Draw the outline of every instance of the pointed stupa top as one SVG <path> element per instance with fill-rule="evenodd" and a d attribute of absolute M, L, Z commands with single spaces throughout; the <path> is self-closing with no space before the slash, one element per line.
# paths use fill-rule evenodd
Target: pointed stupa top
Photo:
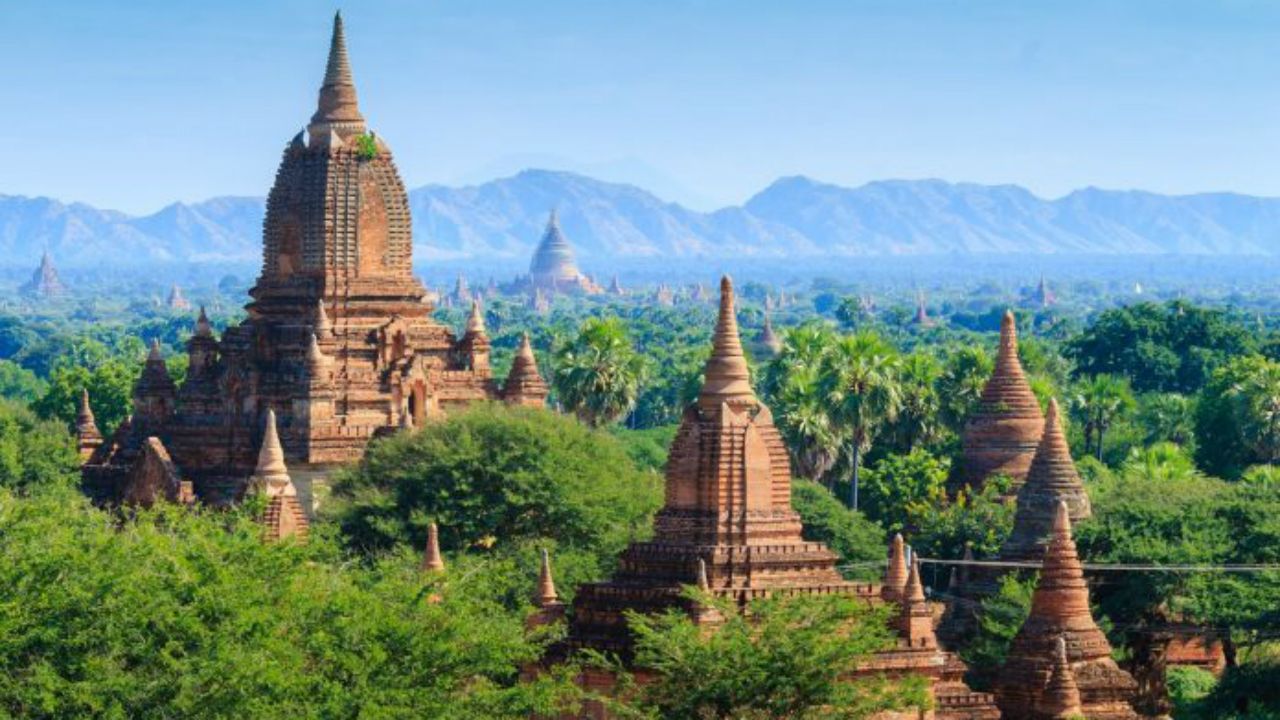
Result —
<path fill-rule="evenodd" d="M 154 338 L 150 347 L 147 360 L 148 363 L 158 362 L 163 363 L 163 357 L 158 338 Z"/>
<path fill-rule="evenodd" d="M 572 282 L 578 280 L 582 275 L 576 264 L 572 248 L 559 226 L 557 210 L 553 209 L 550 214 L 545 231 L 532 259 L 530 267 L 530 275 L 535 284 L 541 284 L 563 282 Z"/>
<path fill-rule="evenodd" d="M 355 86 L 350 66 L 341 12 L 335 14 L 330 47 L 324 80 L 320 91 L 317 111 L 312 117 L 309 132 L 312 136 L 326 135 L 330 130 L 342 138 L 365 131 L 364 119 L 359 111 Z"/>
<path fill-rule="evenodd" d="M 262 486 L 267 496 L 286 495 L 296 495 L 296 490 L 288 473 L 285 463 L 284 452 L 278 434 L 276 416 L 273 409 L 269 409 L 266 416 L 265 430 L 253 478 Z"/>
<path fill-rule="evenodd" d="M 756 398 L 750 384 L 750 374 L 743 351 L 736 319 L 733 287 L 731 279 L 726 274 L 721 281 L 719 315 L 714 333 L 712 353 L 704 368 L 704 382 L 699 398 L 699 404 L 704 408 L 714 408 L 723 403 L 743 403 L 754 402 Z"/>
<path fill-rule="evenodd" d="M 323 298 L 319 298 L 317 302 L 314 321 L 314 331 L 317 336 L 326 335 L 331 332 L 331 324 L 325 308 Z"/>
<path fill-rule="evenodd" d="M 902 599 L 908 579 L 908 572 L 905 554 L 905 546 L 902 536 L 899 532 L 892 539 L 886 573 L 882 583 L 881 596 L 885 601 L 898 601 Z"/>
<path fill-rule="evenodd" d="M 615 295 L 622 295 L 624 291 L 620 283 L 619 276 L 615 273 L 612 277 L 609 292 Z"/>
<path fill-rule="evenodd" d="M 1069 509 L 1066 502 L 1060 502 L 1056 508 L 1052 528 L 1052 539 L 1043 559 L 1041 573 L 1033 598 L 1031 610 L 1024 630 L 1029 626 L 1043 626 L 1055 628 L 1080 628 L 1098 632 L 1090 612 L 1088 592 L 1073 536 Z"/>
<path fill-rule="evenodd" d="M 926 599 L 922 582 L 919 570 L 919 557 L 913 554 L 910 566 L 909 576 L 903 592 L 903 602 L 910 604 L 915 604 L 924 603 Z"/>
<path fill-rule="evenodd" d="M 427 543 L 425 548 L 422 569 L 428 572 L 437 572 L 445 570 L 445 563 L 440 550 L 437 525 L 434 522 L 429 525 Z"/>
<path fill-rule="evenodd" d="M 1083 710 L 1080 691 L 1067 655 L 1065 638 L 1059 635 L 1055 644 L 1052 670 L 1039 704 L 1040 717 L 1050 720 L 1066 720 L 1083 717 Z"/>
<path fill-rule="evenodd" d="M 542 405 L 549 393 L 549 388 L 539 372 L 535 355 L 527 332 L 522 335 L 521 341 L 509 372 L 503 386 L 503 395 L 507 402 L 534 405 Z"/>
<path fill-rule="evenodd" d="M 309 334 L 309 339 L 306 358 L 308 367 L 313 373 L 323 370 L 327 364 L 328 359 L 321 349 L 318 340 L 316 333 Z"/>
<path fill-rule="evenodd" d="M 541 552 L 541 562 L 537 593 L 535 597 L 535 602 L 538 607 L 545 608 L 558 602 L 558 597 L 552 574 L 549 552 L 544 548 Z"/>
<path fill-rule="evenodd" d="M 158 392 L 165 393 L 173 391 L 174 385 L 170 375 L 157 338 L 152 340 L 142 374 L 136 386 L 136 391 L 144 395 L 150 395 Z"/>
<path fill-rule="evenodd" d="M 213 333 L 203 304 L 200 308 L 195 328 L 195 336 L 202 338 L 211 338 Z"/>
<path fill-rule="evenodd" d="M 782 340 L 775 332 L 772 326 L 770 316 L 766 311 L 764 318 L 764 324 L 760 334 L 757 338 L 757 342 L 771 354 L 775 355 L 781 351 L 783 346 Z"/>
<path fill-rule="evenodd" d="M 1000 553 L 1001 560 L 1039 560 L 1050 541 L 1058 505 L 1064 503 L 1068 509 L 1071 522 L 1078 522 L 1091 516 L 1090 500 L 1074 464 L 1062 424 L 1057 399 L 1050 399 L 1043 434 L 1024 484 L 1018 491 L 1014 526 Z"/>
<path fill-rule="evenodd" d="M 100 435 L 99 431 L 96 425 L 96 420 L 91 407 L 89 395 L 87 388 L 82 388 L 76 421 L 77 434 L 81 436 L 92 435 Z"/>
<path fill-rule="evenodd" d="M 465 331 L 467 335 L 485 334 L 486 330 L 484 316 L 479 300 L 472 300 L 471 310 L 468 319 Z"/>

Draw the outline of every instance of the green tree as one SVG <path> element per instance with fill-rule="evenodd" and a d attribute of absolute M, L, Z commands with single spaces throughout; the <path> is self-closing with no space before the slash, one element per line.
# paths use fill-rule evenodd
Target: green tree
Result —
<path fill-rule="evenodd" d="M 401 433 L 372 443 L 363 461 L 335 478 L 331 512 L 353 547 L 380 551 L 404 544 L 423 548 L 430 522 L 439 524 L 441 541 L 446 548 L 486 548 L 545 540 L 590 553 L 606 569 L 629 540 L 649 532 L 652 516 L 662 501 L 657 474 L 637 470 L 621 444 L 607 433 L 591 430 L 568 418 L 546 410 L 514 408 L 498 405 L 478 405 L 408 433 Z"/>
<path fill-rule="evenodd" d="M 555 710 L 558 700 L 572 704 L 575 693 L 562 676 L 547 676 L 530 685 L 519 680 L 520 666 L 538 659 L 542 649 L 522 631 L 523 611 L 497 601 L 493 578 L 482 564 L 424 578 L 415 554 L 399 553 L 372 563 L 348 563 L 322 527 L 307 546 L 263 543 L 260 526 L 243 512 L 203 511 L 164 506 L 123 517 L 95 509 L 74 488 L 47 488 L 22 498 L 0 487 L 0 682 L 0 716 L 31 718 L 104 717 L 166 718 L 289 717 L 341 717 L 522 718 Z"/>
<path fill-rule="evenodd" d="M 44 393 L 44 383 L 31 371 L 9 360 L 0 360 L 0 398 L 28 403 L 32 402 Z"/>
<path fill-rule="evenodd" d="M 38 420 L 26 407 L 0 400 L 0 486 L 24 491 L 36 486 L 51 485 L 70 485 L 74 481 L 80 462 L 73 440 L 60 422 Z"/>
<path fill-rule="evenodd" d="M 964 424 L 976 409 L 983 389 L 992 372 L 994 362 L 990 355 L 979 345 L 967 344 L 949 350 L 946 354 L 941 375 L 937 382 L 940 405 L 940 419 L 953 433 L 960 434 Z"/>
<path fill-rule="evenodd" d="M 873 609 L 855 598 L 834 595 L 756 600 L 744 614 L 724 605 L 725 622 L 706 633 L 681 612 L 658 615 L 628 614 L 628 623 L 636 637 L 636 664 L 654 672 L 653 680 L 637 690 L 629 704 L 635 717 L 669 720 L 697 720 L 755 718 L 791 718 L 798 720 L 825 718 L 867 718 L 889 710 L 923 709 L 928 702 L 922 677 L 889 682 L 879 678 L 852 680 L 848 677 L 873 653 L 893 646 L 894 641 L 884 608 Z M 710 597 L 695 595 L 697 602 L 715 603 Z"/>
<path fill-rule="evenodd" d="M 1001 577 L 997 593 L 982 600 L 978 618 L 978 626 L 973 638 L 964 647 L 961 654 L 978 681 L 979 687 L 988 688 L 994 674 L 1004 663 L 1013 640 L 1029 615 L 1036 581 L 1034 577 L 1020 579 L 1015 572 Z"/>
<path fill-rule="evenodd" d="M 917 350 L 902 357 L 897 370 L 897 383 L 899 387 L 900 405 L 893 427 L 894 445 L 896 452 L 909 453 L 922 446 L 930 446 L 941 438 L 945 429 L 940 419 L 942 403 L 937 390 L 938 382 L 942 375 L 942 366 L 933 354 L 923 350 Z"/>
<path fill-rule="evenodd" d="M 1070 409 L 1080 423 L 1084 436 L 1086 453 L 1094 452 L 1096 459 L 1102 461 L 1105 434 L 1116 422 L 1127 416 L 1136 404 L 1126 379 L 1110 375 L 1096 375 L 1082 381 L 1075 390 L 1071 399 Z"/>
<path fill-rule="evenodd" d="M 823 481 L 836 462 L 843 439 L 832 417 L 831 409 L 824 392 L 824 377 L 829 367 L 827 359 L 839 337 L 827 327 L 813 322 L 794 328 L 788 333 L 782 350 L 766 368 L 762 384 L 762 392 L 774 415 L 775 421 L 785 441 L 795 469 L 800 476 L 818 482 Z"/>
<path fill-rule="evenodd" d="M 926 504 L 942 504 L 945 500 L 945 489 L 950 463 L 918 448 L 905 455 L 892 455 L 885 457 L 864 472 L 863 496 L 867 515 L 884 526 L 890 533 L 907 531 L 912 510 Z"/>
<path fill-rule="evenodd" d="M 878 335 L 872 332 L 863 332 L 839 339 L 827 359 L 829 363 L 825 391 L 836 425 L 840 429 L 848 448 L 852 475 L 850 506 L 857 510 L 862 455 L 869 449 L 874 438 L 887 426 L 895 420 L 901 407 L 901 388 L 898 378 L 899 359 L 895 350 Z"/>
<path fill-rule="evenodd" d="M 1010 486 L 1010 480 L 1007 476 L 997 475 L 988 478 L 981 490 L 975 493 L 969 487 L 960 491 L 953 502 L 929 501 L 915 503 L 909 506 L 907 524 L 915 529 L 912 539 L 913 547 L 926 557 L 960 559 L 966 546 L 972 547 L 977 558 L 994 557 L 1012 529 L 1015 506 L 1003 500 Z"/>
<path fill-rule="evenodd" d="M 1253 355 L 1232 359 L 1216 371 L 1202 393 L 1195 410 L 1196 456 L 1198 462 L 1211 474 L 1227 477 L 1236 477 L 1246 468 L 1255 464 L 1268 462 L 1268 458 L 1256 452 L 1266 440 L 1265 435 L 1252 434 L 1265 430 L 1265 419 L 1261 416 L 1250 418 L 1246 388 L 1262 388 L 1257 379 L 1273 376 L 1280 364 L 1260 356 Z"/>
<path fill-rule="evenodd" d="M 1280 363 L 1268 361 L 1258 364 L 1230 388 L 1228 398 L 1235 409 L 1241 439 L 1259 461 L 1273 466 L 1280 457 Z"/>
<path fill-rule="evenodd" d="M 871 581 L 880 575 L 880 567 L 885 555 L 886 542 L 884 529 L 861 513 L 850 509 L 838 500 L 829 490 L 811 481 L 798 479 L 793 481 L 791 503 L 803 522 L 802 534 L 806 540 L 826 543 L 846 563 L 852 566 L 846 574 Z"/>
<path fill-rule="evenodd" d="M 555 354 L 554 385 L 559 398 L 566 408 L 592 427 L 597 427 L 619 420 L 634 407 L 645 375 L 645 360 L 634 350 L 622 321 L 616 318 L 586 320 L 577 336 Z"/>
<path fill-rule="evenodd" d="M 1195 405 L 1193 399 L 1176 393 L 1149 393 L 1139 398 L 1137 420 L 1143 432 L 1143 439 L 1146 444 L 1161 442 L 1171 442 L 1181 446 L 1189 446 L 1194 442 L 1195 418 Z"/>

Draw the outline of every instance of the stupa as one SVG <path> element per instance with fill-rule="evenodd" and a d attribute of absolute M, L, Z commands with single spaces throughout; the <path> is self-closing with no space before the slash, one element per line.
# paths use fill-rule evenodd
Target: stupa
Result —
<path fill-rule="evenodd" d="M 1069 508 L 1065 501 L 1058 505 L 1053 524 L 1053 538 L 1046 551 L 1029 616 L 1013 640 L 1006 661 L 997 678 L 996 690 L 998 702 L 1005 720 L 1036 720 L 1056 716 L 1043 714 L 1047 699 L 1054 699 L 1061 690 L 1064 681 L 1055 678 L 1060 642 L 1079 695 L 1080 715 L 1093 720 L 1134 720 L 1139 717 L 1131 704 L 1138 685 L 1111 657 L 1111 646 L 1090 613 L 1088 591 L 1072 534 Z"/>
<path fill-rule="evenodd" d="M 503 388 L 503 399 L 510 404 L 538 407 L 544 407 L 549 393 L 549 387 L 540 374 L 537 366 L 536 359 L 528 333 L 524 333 Z"/>
<path fill-rule="evenodd" d="M 665 503 L 656 516 L 653 540 L 632 543 L 622 554 L 617 573 L 608 581 L 583 585 L 575 596 L 567 637 L 551 649 L 547 660 L 556 661 L 586 647 L 616 655 L 626 663 L 633 662 L 632 640 L 624 619 L 628 609 L 650 614 L 676 608 L 688 612 L 696 624 L 716 624 L 720 616 L 683 595 L 684 587 L 695 584 L 742 607 L 753 599 L 774 595 L 848 594 L 870 603 L 882 602 L 878 587 L 847 582 L 836 569 L 838 558 L 825 544 L 803 540 L 801 521 L 791 505 L 791 471 L 789 459 L 770 411 L 752 391 L 735 315 L 732 283 L 722 279 L 718 321 L 700 395 L 685 411 L 671 449 L 666 470 Z M 858 672 L 859 677 L 927 676 L 935 707 L 933 717 L 946 720 L 997 718 L 992 697 L 970 691 L 960 679 L 965 665 L 940 649 L 932 638 L 932 615 L 925 603 L 917 566 L 906 575 L 896 625 L 900 639 L 896 648 L 874 655 Z M 587 670 L 579 680 L 590 688 L 609 693 L 614 679 L 606 670 Z M 607 717 L 599 706 L 591 706 L 583 717 Z"/>
<path fill-rule="evenodd" d="M 980 489 L 988 478 L 997 474 L 1007 475 L 1014 481 L 1009 493 L 1015 493 L 1025 480 L 1046 424 L 1039 404 L 1028 383 L 1018 357 L 1016 325 L 1012 312 L 1006 311 L 1001 323 L 999 346 L 992 375 L 984 386 L 977 410 L 967 421 L 962 438 L 962 453 L 955 471 L 950 479 L 949 490 L 953 494 L 964 486 Z"/>
<path fill-rule="evenodd" d="M 783 345 L 782 339 L 776 334 L 772 326 L 770 317 L 767 312 L 764 317 L 764 321 L 762 329 L 756 338 L 756 343 L 762 350 L 764 355 L 771 357 L 781 352 Z"/>
<path fill-rule="evenodd" d="M 206 503 L 235 501 L 250 485 L 269 412 L 274 411 L 279 441 L 303 509 L 311 509 L 312 486 L 337 468 L 360 458 L 369 440 L 404 426 L 406 413 L 414 425 L 477 400 L 502 399 L 502 392 L 488 365 L 488 341 L 481 326 L 461 339 L 434 318 L 425 289 L 413 274 L 409 201 L 386 142 L 369 130 L 357 102 L 341 15 L 335 17 L 329 54 L 317 108 L 308 126 L 287 144 L 267 204 L 262 265 L 244 321 L 216 338 L 203 314 L 187 347 L 190 369 L 182 387 L 175 388 L 156 349 L 134 392 L 134 415 L 86 461 L 82 471 L 85 490 L 104 503 L 137 496 L 130 488 L 132 471 L 147 438 L 155 438 L 168 452 L 176 471 Z"/>
<path fill-rule="evenodd" d="M 592 295 L 604 293 L 602 288 L 578 268 L 572 247 L 560 227 L 557 210 L 552 210 L 541 240 L 534 253 L 528 274 L 516 279 L 507 290 L 513 293 L 527 293 L 538 290 L 551 294 Z"/>
<path fill-rule="evenodd" d="M 19 288 L 20 293 L 29 297 L 38 298 L 51 298 L 63 296 L 68 292 L 66 287 L 62 282 L 56 269 L 53 264 L 50 254 L 46 251 L 42 255 L 41 262 L 33 274 L 31 280 Z"/>
<path fill-rule="evenodd" d="M 186 299 L 180 286 L 176 284 L 172 284 L 167 300 L 168 309 L 185 311 L 190 309 L 191 305 L 190 301 Z"/>

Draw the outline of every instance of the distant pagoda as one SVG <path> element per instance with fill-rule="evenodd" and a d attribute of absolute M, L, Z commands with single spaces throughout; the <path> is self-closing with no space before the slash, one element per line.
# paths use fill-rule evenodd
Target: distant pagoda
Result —
<path fill-rule="evenodd" d="M 311 509 L 312 487 L 337 469 L 361 458 L 371 439 L 438 417 L 476 401 L 505 399 L 489 365 L 489 343 L 482 323 L 471 322 L 462 338 L 432 317 L 433 307 L 412 266 L 412 226 L 407 195 L 387 143 L 368 129 L 357 102 L 341 15 L 335 17 L 324 78 L 311 122 L 286 145 L 267 203 L 261 267 L 244 320 L 216 338 L 203 311 L 187 344 L 188 370 L 180 388 L 170 378 L 156 346 L 134 391 L 134 414 L 88 458 L 82 469 L 83 486 L 99 502 L 145 502 L 159 492 L 174 496 L 174 482 L 191 483 L 199 499 L 214 504 L 235 501 L 251 488 L 264 441 L 278 442 L 282 464 L 288 462 L 290 486 L 277 483 L 286 525 L 295 500 L 305 510 Z M 146 447 L 162 473 L 140 471 Z"/>
<path fill-rule="evenodd" d="M 1056 304 L 1057 298 L 1050 288 L 1044 275 L 1042 273 L 1034 295 L 1034 302 L 1041 308 L 1048 308 Z"/>
<path fill-rule="evenodd" d="M 1025 479 L 1044 431 L 1045 421 L 1038 402 L 1027 381 L 1018 356 L 1016 323 L 1012 312 L 1007 311 L 1002 319 L 999 346 L 993 372 L 983 389 L 977 410 L 967 421 L 962 437 L 962 451 L 959 464 L 953 473 L 949 488 L 953 494 L 965 486 L 979 490 L 988 478 L 997 474 L 1007 475 L 1014 481 L 1010 493 L 1015 493 Z"/>
<path fill-rule="evenodd" d="M 184 295 L 181 287 L 177 284 L 173 284 L 167 299 L 167 304 L 170 309 L 183 311 L 191 309 L 191 304 Z"/>
<path fill-rule="evenodd" d="M 1139 717 L 1131 704 L 1137 693 L 1137 684 L 1130 674 L 1121 669 L 1111 657 L 1111 646 L 1091 615 L 1088 589 L 1072 535 L 1070 511 L 1065 501 L 1057 506 L 1052 527 L 1052 538 L 1045 552 L 1029 615 L 1012 642 L 1006 660 L 996 679 L 996 696 L 1005 720 L 1035 720 L 1064 717 L 1063 708 L 1079 702 L 1079 716 L 1095 720 L 1135 720 Z"/>
<path fill-rule="evenodd" d="M 965 664 L 939 648 L 932 631 L 932 618 L 916 562 L 907 567 L 903 556 L 902 588 L 894 588 L 886 602 L 877 586 L 848 583 L 837 570 L 838 557 L 824 544 L 803 539 L 801 521 L 791 504 L 791 469 L 788 456 L 770 411 L 753 392 L 735 315 L 733 286 L 727 277 L 722 280 L 718 318 L 700 394 L 686 409 L 672 445 L 666 471 L 665 504 L 655 517 L 653 539 L 632 543 L 622 554 L 618 570 L 610 580 L 582 585 L 575 596 L 567 637 L 551 649 L 547 660 L 554 662 L 585 648 L 617 654 L 625 663 L 633 663 L 633 640 L 624 621 L 627 610 L 652 613 L 673 609 L 687 612 L 696 624 L 711 627 L 723 620 L 718 609 L 688 599 L 682 592 L 689 584 L 741 606 L 752 600 L 773 595 L 795 596 L 844 593 L 873 605 L 893 601 L 897 606 L 891 614 L 898 638 L 896 647 L 869 657 L 854 675 L 860 678 L 924 676 L 935 708 L 930 716 L 942 720 L 987 720 L 999 718 L 991 696 L 973 692 L 962 682 Z M 607 693 L 613 689 L 614 676 L 606 670 L 588 669 L 578 679 L 588 688 Z M 600 707 L 588 707 L 582 717 L 608 717 Z"/>
<path fill-rule="evenodd" d="M 20 293 L 29 297 L 46 299 L 60 297 L 67 294 L 68 290 L 61 280 L 49 253 L 45 251 L 42 255 L 41 261 L 38 267 L 34 272 L 30 281 L 21 286 Z"/>
<path fill-rule="evenodd" d="M 534 290 L 541 290 L 548 294 L 599 295 L 605 291 L 578 268 L 572 247 L 560 227 L 557 211 L 552 209 L 542 238 L 533 255 L 528 274 L 516 279 L 507 290 L 514 293 L 527 293 Z"/>
<path fill-rule="evenodd" d="M 765 312 L 764 321 L 762 329 L 756 338 L 756 342 L 766 356 L 772 357 L 782 351 L 783 345 L 782 339 L 777 335 L 772 326 L 769 313 Z"/>

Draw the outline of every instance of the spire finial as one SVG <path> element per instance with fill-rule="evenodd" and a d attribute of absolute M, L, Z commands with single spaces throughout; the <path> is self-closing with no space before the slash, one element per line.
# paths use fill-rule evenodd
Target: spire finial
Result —
<path fill-rule="evenodd" d="M 427 572 L 439 572 L 445 570 L 445 563 L 440 550 L 438 535 L 438 528 L 436 523 L 432 522 L 428 528 L 428 535 L 422 568 Z"/>
<path fill-rule="evenodd" d="M 323 298 L 319 298 L 317 302 L 315 313 L 314 330 L 316 335 L 320 336 L 329 334 L 331 331 L 331 326 L 329 318 L 325 308 Z"/>
<path fill-rule="evenodd" d="M 158 338 L 154 338 L 150 347 L 147 361 L 152 362 L 163 361 L 163 357 Z"/>
<path fill-rule="evenodd" d="M 473 299 L 469 316 L 466 327 L 466 334 L 484 334 L 486 331 L 484 316 L 479 299 Z"/>
<path fill-rule="evenodd" d="M 195 336 L 203 338 L 207 338 L 212 336 L 212 329 L 206 313 L 205 307 L 201 304 L 196 324 Z"/>
<path fill-rule="evenodd" d="M 926 600 L 919 570 L 919 557 L 913 553 L 908 580 L 904 592 L 904 601 L 911 604 L 922 603 Z"/>
<path fill-rule="evenodd" d="M 704 370 L 704 383 L 699 399 L 704 408 L 717 407 L 723 402 L 755 400 L 755 396 L 749 382 L 750 374 L 743 351 L 736 319 L 733 285 L 729 275 L 724 275 L 721 280 L 719 313 L 713 339 L 713 348 Z"/>
<path fill-rule="evenodd" d="M 904 541 L 901 534 L 897 532 L 892 539 L 886 573 L 881 589 L 881 597 L 887 601 L 897 601 L 903 598 L 905 587 L 908 581 L 908 572 Z"/>
<path fill-rule="evenodd" d="M 365 132 L 364 120 L 359 111 L 354 83 L 349 61 L 343 21 L 340 12 L 335 14 L 329 52 L 323 84 L 320 90 L 318 108 L 311 120 L 309 131 L 313 136 L 321 134 L 321 130 L 333 130 L 341 136 Z"/>
<path fill-rule="evenodd" d="M 710 592 L 710 587 L 704 558 L 698 558 L 697 575 L 697 585 L 699 589 L 704 592 Z"/>
<path fill-rule="evenodd" d="M 545 608 L 557 603 L 558 597 L 553 578 L 549 554 L 548 550 L 544 548 L 541 551 L 541 562 L 537 594 L 535 601 L 539 607 Z"/>
<path fill-rule="evenodd" d="M 278 434 L 276 416 L 273 409 L 269 409 L 266 416 L 265 429 L 253 478 L 261 484 L 268 496 L 296 494 L 296 489 L 292 483 L 286 467 L 283 449 Z"/>

